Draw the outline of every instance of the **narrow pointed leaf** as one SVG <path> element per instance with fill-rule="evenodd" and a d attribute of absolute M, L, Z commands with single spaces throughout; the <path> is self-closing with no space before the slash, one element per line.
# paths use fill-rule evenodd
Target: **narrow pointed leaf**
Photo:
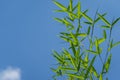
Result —
<path fill-rule="evenodd" d="M 80 18 L 81 10 L 81 5 L 79 0 L 78 5 L 78 13 L 77 11 L 78 18 Z"/>
<path fill-rule="evenodd" d="M 92 23 L 93 21 L 89 16 L 84 13 L 81 12 L 81 15 L 90 22 Z"/>
<path fill-rule="evenodd" d="M 77 36 L 84 37 L 88 36 L 87 35 L 86 33 L 80 33 L 78 34 L 77 35 Z"/>
<path fill-rule="evenodd" d="M 72 42 L 70 42 L 73 53 L 76 58 L 76 50 Z"/>
<path fill-rule="evenodd" d="M 110 66 L 112 54 L 110 54 L 107 61 L 105 65 L 106 71 L 108 72 Z"/>
<path fill-rule="evenodd" d="M 93 22 L 95 23 L 99 21 L 100 19 L 100 17 L 99 17 Z M 105 13 L 101 15 L 103 17 L 108 14 L 106 13 Z"/>
<path fill-rule="evenodd" d="M 117 42 L 112 45 L 112 47 L 116 47 L 116 46 L 120 45 L 120 41 Z"/>
<path fill-rule="evenodd" d="M 92 59 L 91 63 L 90 61 L 90 66 L 89 66 L 85 75 L 85 80 L 86 80 L 87 77 L 90 71 L 90 70 L 92 67 L 96 58 L 96 57 L 95 55 Z"/>
<path fill-rule="evenodd" d="M 68 75 L 79 79 L 84 80 L 84 77 L 82 76 L 77 75 L 73 74 L 68 74 Z"/>
<path fill-rule="evenodd" d="M 60 8 L 63 10 L 67 10 L 67 8 L 60 3 L 55 0 L 53 0 L 54 4 L 55 4 Z"/>
<path fill-rule="evenodd" d="M 99 79 L 99 80 L 103 80 L 103 77 L 101 73 Z"/>
<path fill-rule="evenodd" d="M 89 52 L 93 54 L 97 55 L 99 54 L 95 51 L 89 50 L 86 51 Z"/>
<path fill-rule="evenodd" d="M 89 25 L 87 32 L 87 35 L 91 34 L 90 33 L 90 29 L 91 29 Z"/>
<path fill-rule="evenodd" d="M 111 27 L 110 23 L 101 15 L 99 13 L 98 15 L 103 22 L 108 26 Z"/>
<path fill-rule="evenodd" d="M 102 25 L 101 27 L 106 29 L 110 29 L 110 27 L 105 25 Z"/>
<path fill-rule="evenodd" d="M 120 17 L 116 19 L 112 24 L 113 27 L 120 19 Z"/>
<path fill-rule="evenodd" d="M 103 31 L 103 36 L 106 40 L 107 36 L 106 31 L 104 29 Z"/>
<path fill-rule="evenodd" d="M 58 18 L 54 18 L 55 20 L 63 24 L 64 22 L 62 19 Z"/>

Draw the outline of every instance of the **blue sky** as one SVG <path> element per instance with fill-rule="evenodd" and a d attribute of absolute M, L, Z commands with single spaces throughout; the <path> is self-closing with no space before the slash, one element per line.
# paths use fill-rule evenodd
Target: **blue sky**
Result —
<path fill-rule="evenodd" d="M 64 30 L 63 26 L 53 20 L 53 17 L 57 17 L 62 15 L 55 13 L 52 11 L 58 8 L 53 4 L 51 0 L 0 0 L 0 71 L 4 70 L 5 69 L 10 66 L 12 67 L 19 68 L 21 71 L 21 80 L 52 80 L 51 78 L 52 74 L 53 74 L 49 68 L 55 63 L 55 62 L 51 54 L 52 54 L 52 49 L 59 50 L 66 45 L 60 43 L 63 42 L 56 36 L 58 35 L 60 31 Z M 101 13 L 102 12 L 108 12 L 108 18 L 111 19 L 115 16 L 115 18 L 120 16 L 120 8 L 119 10 L 120 4 L 119 6 L 120 1 L 118 0 L 81 0 L 83 9 L 87 9 L 87 7 L 90 11 L 90 15 L 92 15 L 98 7 Z M 113 49 L 113 56 L 112 63 L 110 71 L 110 79 L 108 80 L 115 80 L 119 79 L 120 65 L 120 47 L 117 47 Z M 114 34 L 113 34 L 116 41 L 120 40 L 119 33 L 120 35 L 120 24 L 119 22 L 114 30 Z M 57 0 L 63 3 L 66 3 L 65 0 Z"/>

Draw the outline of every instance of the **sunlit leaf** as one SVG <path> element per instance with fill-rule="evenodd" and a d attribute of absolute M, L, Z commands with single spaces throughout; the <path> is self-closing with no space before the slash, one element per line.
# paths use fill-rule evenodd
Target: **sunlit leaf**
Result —
<path fill-rule="evenodd" d="M 81 15 L 90 22 L 92 23 L 93 21 L 89 16 L 84 13 L 81 12 Z"/>
<path fill-rule="evenodd" d="M 64 48 L 64 52 L 69 59 L 70 57 L 70 60 L 74 68 L 76 69 L 76 65 L 74 60 L 71 54 L 65 49 Z"/>
<path fill-rule="evenodd" d="M 68 75 L 79 79 L 84 80 L 84 77 L 79 75 L 72 74 L 68 74 Z"/>
<path fill-rule="evenodd" d="M 61 7 L 61 9 L 66 11 L 68 9 L 60 3 L 55 0 L 53 0 L 54 4 L 56 4 L 60 9 Z"/>
<path fill-rule="evenodd" d="M 87 77 L 89 73 L 91 68 L 92 68 L 92 64 L 93 65 L 96 58 L 96 56 L 94 56 L 91 61 L 89 66 L 85 75 L 85 80 L 86 80 Z"/>
<path fill-rule="evenodd" d="M 78 33 L 77 36 L 84 37 L 88 36 L 87 35 L 86 33 Z"/>
<path fill-rule="evenodd" d="M 101 73 L 99 79 L 99 80 L 103 80 L 103 77 Z"/>
<path fill-rule="evenodd" d="M 79 0 L 78 5 L 78 13 L 77 11 L 78 18 L 80 18 L 81 10 L 81 5 Z"/>
<path fill-rule="evenodd" d="M 95 23 L 99 21 L 100 19 L 100 17 L 99 17 L 93 22 Z M 104 17 L 107 13 L 105 13 L 100 16 Z"/>
<path fill-rule="evenodd" d="M 102 15 L 98 14 L 98 15 L 103 22 L 108 26 L 111 27 L 111 25 Z"/>
<path fill-rule="evenodd" d="M 108 72 L 110 66 L 112 54 L 110 54 L 107 61 L 105 65 L 106 71 Z"/>

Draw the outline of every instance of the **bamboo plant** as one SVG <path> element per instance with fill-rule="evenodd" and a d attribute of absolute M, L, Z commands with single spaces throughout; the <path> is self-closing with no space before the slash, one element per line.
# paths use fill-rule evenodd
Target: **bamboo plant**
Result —
<path fill-rule="evenodd" d="M 98 10 L 96 12 L 93 18 L 87 14 L 88 12 L 88 10 L 86 10 L 82 11 L 81 7 L 81 3 L 79 0 L 76 5 L 74 4 L 73 6 L 73 1 L 78 1 L 76 0 L 69 0 L 69 5 L 67 5 L 67 7 L 64 5 L 55 0 L 53 0 L 54 4 L 60 8 L 60 10 L 56 10 L 56 12 L 66 13 L 65 17 L 61 18 L 53 18 L 57 21 L 65 26 L 66 30 L 67 31 L 60 32 L 59 37 L 63 40 L 69 45 L 68 48 L 63 48 L 61 52 L 58 53 L 58 52 L 54 50 L 53 53 L 54 58 L 58 61 L 57 62 L 56 66 L 53 67 L 55 68 L 51 68 L 54 73 L 55 71 L 55 75 L 52 77 L 56 80 L 62 80 L 60 77 L 64 77 L 64 80 L 108 80 L 109 76 L 108 74 L 111 62 L 112 55 L 111 50 L 114 47 L 120 44 L 120 41 L 115 42 L 112 36 L 113 29 L 115 25 L 120 19 L 120 18 L 118 18 L 110 22 L 109 20 L 104 17 L 108 14 L 104 13 L 99 13 Z M 99 65 L 99 67 L 96 67 L 96 65 Z M 95 34 L 98 32 L 99 32 L 99 34 Z M 96 30 L 99 29 L 98 31 Z"/>

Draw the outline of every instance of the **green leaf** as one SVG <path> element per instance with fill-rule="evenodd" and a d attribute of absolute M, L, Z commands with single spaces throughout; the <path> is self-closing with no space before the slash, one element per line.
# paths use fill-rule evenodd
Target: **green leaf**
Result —
<path fill-rule="evenodd" d="M 57 60 L 59 62 L 62 64 L 65 62 L 63 61 L 61 56 L 55 51 L 53 51 L 53 55 Z"/>
<path fill-rule="evenodd" d="M 84 13 L 81 12 L 81 15 L 90 22 L 92 23 L 93 21 L 89 16 Z"/>
<path fill-rule="evenodd" d="M 75 42 L 77 42 L 77 39 L 75 35 L 71 32 L 70 34 L 72 38 L 74 41 Z"/>
<path fill-rule="evenodd" d="M 60 3 L 55 0 L 53 0 L 54 4 L 55 4 L 60 8 L 65 11 L 68 9 Z"/>
<path fill-rule="evenodd" d="M 116 47 L 116 46 L 120 45 L 120 41 L 117 42 L 112 45 L 112 47 Z"/>
<path fill-rule="evenodd" d="M 116 19 L 112 24 L 113 27 L 120 19 L 120 17 Z"/>
<path fill-rule="evenodd" d="M 106 40 L 107 37 L 106 32 L 107 31 L 103 30 L 103 36 Z"/>
<path fill-rule="evenodd" d="M 106 71 L 107 73 L 108 71 L 110 66 L 112 54 L 110 54 L 107 61 L 105 65 Z"/>
<path fill-rule="evenodd" d="M 78 5 L 78 13 L 77 11 L 78 18 L 80 18 L 81 10 L 81 5 L 79 0 Z"/>
<path fill-rule="evenodd" d="M 92 25 L 92 23 L 90 22 L 84 22 L 85 24 Z"/>
<path fill-rule="evenodd" d="M 101 15 L 99 13 L 98 15 L 103 22 L 108 26 L 111 27 L 110 23 Z"/>
<path fill-rule="evenodd" d="M 95 68 L 92 66 L 92 70 L 96 78 L 98 77 L 98 74 Z"/>
<path fill-rule="evenodd" d="M 64 22 L 62 19 L 58 18 L 54 18 L 55 20 L 63 24 Z"/>
<path fill-rule="evenodd" d="M 91 61 L 90 64 L 90 66 L 89 66 L 85 75 L 85 80 L 86 80 L 87 77 L 93 65 L 96 58 L 96 56 L 94 56 Z"/>
<path fill-rule="evenodd" d="M 73 9 L 73 0 L 70 0 L 69 7 L 70 5 L 70 11 L 74 10 Z"/>
<path fill-rule="evenodd" d="M 60 36 L 60 38 L 67 42 L 70 42 L 71 41 L 70 38 L 64 37 L 65 36 Z"/>
<path fill-rule="evenodd" d="M 74 60 L 71 54 L 65 49 L 64 48 L 64 52 L 66 55 L 70 60 L 74 68 L 76 69 L 76 65 Z"/>
<path fill-rule="evenodd" d="M 91 29 L 89 25 L 87 32 L 87 35 L 91 34 L 90 33 L 90 29 Z"/>
<path fill-rule="evenodd" d="M 86 51 L 89 52 L 93 54 L 97 55 L 99 54 L 95 51 L 89 50 Z"/>
<path fill-rule="evenodd" d="M 99 21 L 100 19 L 100 17 L 99 17 L 93 22 L 95 23 Z M 107 13 L 105 13 L 100 16 L 104 17 Z"/>
<path fill-rule="evenodd" d="M 110 27 L 105 25 L 102 25 L 101 27 L 106 29 L 110 29 Z"/>
<path fill-rule="evenodd" d="M 101 73 L 99 79 L 99 80 L 103 80 L 103 77 Z"/>
<path fill-rule="evenodd" d="M 76 58 L 76 51 L 75 47 L 71 41 L 70 44 L 74 55 Z"/>
<path fill-rule="evenodd" d="M 117 46 L 120 45 L 120 41 L 117 42 L 113 44 L 113 39 L 110 43 L 110 47 L 108 49 L 109 52 L 112 48 Z"/>
<path fill-rule="evenodd" d="M 66 12 L 63 10 L 55 10 L 55 12 Z"/>
<path fill-rule="evenodd" d="M 74 6 L 72 10 L 73 11 L 75 11 L 77 9 L 78 5 L 78 4 Z"/>
<path fill-rule="evenodd" d="M 84 77 L 79 75 L 72 74 L 68 74 L 68 75 L 79 79 L 84 80 Z"/>
<path fill-rule="evenodd" d="M 88 36 L 87 35 L 86 33 L 78 33 L 77 36 L 84 37 Z"/>
<path fill-rule="evenodd" d="M 76 70 L 72 68 L 61 68 L 61 70 L 68 71 L 72 71 L 76 72 Z"/>
<path fill-rule="evenodd" d="M 98 40 L 98 45 L 105 41 L 105 38 L 101 38 L 99 39 Z"/>

